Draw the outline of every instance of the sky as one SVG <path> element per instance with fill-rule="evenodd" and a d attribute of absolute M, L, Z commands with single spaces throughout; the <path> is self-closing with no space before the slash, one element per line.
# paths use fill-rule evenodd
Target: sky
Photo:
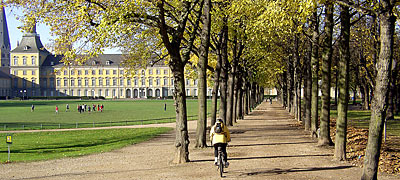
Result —
<path fill-rule="evenodd" d="M 21 16 L 22 11 L 15 8 L 12 9 L 8 7 L 5 7 L 5 11 L 6 15 L 7 23 L 9 34 L 11 46 L 11 50 L 13 50 L 17 45 L 17 41 L 20 42 L 22 38 L 23 32 L 22 34 L 21 30 L 17 28 L 22 25 L 22 23 L 16 19 L 16 14 Z M 53 38 L 50 34 L 50 28 L 45 25 L 41 24 L 37 24 L 36 30 L 40 37 L 42 43 L 45 47 L 52 41 L 49 41 Z M 120 53 L 120 51 L 116 49 L 108 49 L 106 50 L 105 50 L 104 54 L 116 54 Z"/>

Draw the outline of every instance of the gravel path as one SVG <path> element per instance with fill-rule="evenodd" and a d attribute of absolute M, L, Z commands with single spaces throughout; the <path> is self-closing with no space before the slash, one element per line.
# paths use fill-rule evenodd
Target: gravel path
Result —
<path fill-rule="evenodd" d="M 328 179 L 336 180 L 341 179 L 360 179 L 361 169 L 353 166 L 346 162 L 339 162 L 333 161 L 333 149 L 316 148 L 316 141 L 309 138 L 308 133 L 291 126 L 295 121 L 289 117 L 285 110 L 276 104 L 263 103 L 249 115 L 230 128 L 232 135 L 232 141 L 227 149 L 231 166 L 226 171 L 224 179 Z M 171 163 L 174 153 L 174 132 L 162 135 L 150 141 L 134 145 L 110 152 L 79 157 L 27 163 L 0 164 L 0 179 L 134 179 L 220 179 L 216 168 L 213 164 L 213 152 L 212 148 L 200 149 L 194 149 L 194 141 L 196 121 L 189 121 L 189 128 L 191 140 L 190 149 L 190 163 L 182 164 L 175 164 Z M 399 177 L 385 174 L 379 174 L 379 179 L 399 179 Z M 174 127 L 174 124 L 163 124 L 162 126 Z M 160 125 L 145 125 L 148 127 Z"/>

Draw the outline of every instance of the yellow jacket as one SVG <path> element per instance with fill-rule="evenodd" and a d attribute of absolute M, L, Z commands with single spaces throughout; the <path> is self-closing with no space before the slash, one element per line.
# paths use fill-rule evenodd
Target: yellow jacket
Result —
<path fill-rule="evenodd" d="M 219 143 L 226 143 L 231 141 L 230 134 L 230 133 L 227 127 L 222 123 L 222 125 L 223 131 L 220 133 L 216 133 L 215 130 L 216 124 L 211 127 L 210 134 L 210 140 L 212 143 L 212 145 Z"/>

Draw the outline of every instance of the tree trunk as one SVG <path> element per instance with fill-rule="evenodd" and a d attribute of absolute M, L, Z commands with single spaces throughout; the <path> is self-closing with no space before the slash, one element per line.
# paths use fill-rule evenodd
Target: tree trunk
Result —
<path fill-rule="evenodd" d="M 364 105 L 363 109 L 366 110 L 370 110 L 370 91 L 369 84 L 366 82 L 365 82 L 363 87 L 364 89 L 364 100 L 363 105 Z"/>
<path fill-rule="evenodd" d="M 297 93 L 296 91 L 297 97 L 297 118 L 298 116 L 297 120 L 300 121 L 302 121 L 302 116 L 301 112 L 302 114 L 301 108 L 302 110 L 301 97 L 301 86 L 302 78 L 303 77 L 299 76 L 297 88 Z"/>
<path fill-rule="evenodd" d="M 307 59 L 306 57 L 305 68 L 305 72 L 306 72 L 304 80 L 304 87 L 305 85 L 304 92 L 305 109 L 304 111 L 305 115 L 303 116 L 305 117 L 304 122 L 304 127 L 306 131 L 310 131 L 311 129 L 311 109 L 312 83 L 311 63 L 312 53 L 312 41 L 311 44 L 309 46 L 309 55 Z"/>
<path fill-rule="evenodd" d="M 364 107 L 365 105 L 364 104 L 366 100 L 365 101 L 366 94 L 364 86 L 363 81 L 360 82 L 360 86 L 359 89 L 360 87 L 361 99 L 362 109 L 365 110 Z"/>
<path fill-rule="evenodd" d="M 212 94 L 212 101 L 211 118 L 211 125 L 214 125 L 216 121 L 217 113 L 217 107 L 218 97 L 218 93 L 220 78 L 220 73 L 221 69 L 220 68 L 221 59 L 219 56 L 218 60 L 219 59 L 216 66 L 214 74 L 214 82 Z"/>
<path fill-rule="evenodd" d="M 397 93 L 396 98 L 396 113 L 397 115 L 400 114 L 400 85 L 397 85 L 396 88 L 396 93 L 397 91 L 396 95 Z"/>
<path fill-rule="evenodd" d="M 242 79 L 244 78 L 240 78 L 240 83 L 238 85 L 238 119 L 243 119 L 244 114 L 243 110 L 244 109 L 243 106 L 244 108 L 243 104 L 244 106 L 243 98 L 244 100 L 243 94 L 244 96 L 244 92 L 242 88 L 243 84 L 242 83 Z"/>
<path fill-rule="evenodd" d="M 388 93 L 390 84 L 391 72 L 391 67 L 393 55 L 393 37 L 395 26 L 395 17 L 393 14 L 394 1 L 388 0 L 380 1 L 381 12 L 379 13 L 380 29 L 380 41 L 381 39 L 379 58 L 376 66 L 377 68 L 377 74 L 375 84 L 374 96 L 372 104 L 371 116 L 369 130 L 368 143 L 366 149 L 366 155 L 364 159 L 364 165 L 361 180 L 370 180 L 377 179 L 377 175 L 382 139 L 382 134 L 388 99 Z"/>
<path fill-rule="evenodd" d="M 287 61 L 288 66 L 287 73 L 287 109 L 290 114 L 293 115 L 294 111 L 293 104 L 293 99 L 294 93 L 293 95 L 294 89 L 294 82 L 293 78 L 294 74 L 293 66 L 291 61 L 291 57 L 289 57 Z"/>
<path fill-rule="evenodd" d="M 322 83 L 321 90 L 322 96 L 321 98 L 322 102 L 321 113 L 321 117 L 320 121 L 321 123 L 320 132 L 320 136 L 318 140 L 318 146 L 329 146 L 334 145 L 330 137 L 330 97 L 331 71 L 332 53 L 333 49 L 332 46 L 333 28 L 334 24 L 333 15 L 333 2 L 329 1 L 324 5 L 326 6 L 325 13 L 325 29 L 324 27 L 325 33 L 324 46 L 322 54 Z"/>
<path fill-rule="evenodd" d="M 388 107 L 389 109 L 392 108 L 391 112 L 393 116 L 393 117 L 387 115 L 387 119 L 394 119 L 394 116 L 397 113 L 398 109 L 397 102 L 399 98 L 398 95 L 398 89 L 396 85 L 396 81 L 397 82 L 399 77 L 399 73 L 400 69 L 395 67 L 397 66 L 393 63 L 392 71 L 391 88 L 391 93 L 390 97 L 389 97 L 392 104 L 392 107 Z M 389 113 L 389 110 L 388 111 Z"/>
<path fill-rule="evenodd" d="M 257 92 L 256 94 L 257 88 L 256 82 L 253 82 L 251 86 L 251 109 L 254 109 L 256 106 L 256 100 Z"/>
<path fill-rule="evenodd" d="M 264 87 L 260 86 L 260 99 L 259 104 L 261 104 L 264 100 Z"/>
<path fill-rule="evenodd" d="M 233 117 L 233 106 L 234 88 L 234 76 L 233 72 L 230 72 L 228 76 L 228 86 L 227 96 L 227 106 L 226 121 L 226 125 L 231 126 L 233 126 L 232 115 Z M 232 69 L 233 71 L 233 68 Z"/>
<path fill-rule="evenodd" d="M 239 118 L 239 109 L 238 104 L 240 100 L 237 98 L 241 98 L 239 97 L 240 91 L 239 93 L 241 86 L 241 76 L 240 78 L 237 74 L 237 77 L 235 79 L 234 90 L 235 88 L 234 93 L 234 110 L 233 117 L 234 123 L 237 123 L 237 119 Z"/>
<path fill-rule="evenodd" d="M 393 90 L 395 90 L 395 83 L 392 78 L 389 87 L 389 92 L 388 97 L 389 95 L 388 99 L 389 98 L 387 106 L 386 120 L 393 120 L 394 118 L 394 107 L 395 93 L 397 93 Z"/>
<path fill-rule="evenodd" d="M 205 0 L 203 7 L 203 21 L 204 25 L 201 34 L 201 45 L 199 50 L 198 75 L 198 117 L 196 133 L 196 143 L 195 147 L 202 148 L 206 147 L 206 138 L 207 116 L 207 75 L 208 55 L 210 40 L 211 18 L 210 12 L 211 4 L 211 0 Z"/>
<path fill-rule="evenodd" d="M 193 43 L 195 38 L 195 34 L 191 34 L 188 47 L 185 48 L 186 52 L 183 57 L 186 59 L 182 59 L 181 52 L 181 42 L 183 37 L 179 35 L 184 33 L 188 18 L 188 13 L 182 16 L 182 19 L 179 23 L 179 29 L 173 32 L 172 36 L 170 36 L 168 26 L 165 20 L 165 16 L 164 1 L 157 4 L 159 16 L 161 21 L 159 23 L 159 33 L 162 41 L 169 54 L 170 58 L 169 62 L 169 66 L 173 74 L 174 80 L 174 95 L 176 115 L 176 123 L 175 156 L 173 162 L 178 163 L 184 163 L 189 161 L 189 152 L 188 147 L 190 142 L 188 137 L 187 120 L 186 97 L 185 91 L 184 76 L 184 68 L 187 61 L 192 48 L 193 48 Z M 183 9 L 187 12 L 191 12 L 190 7 L 191 4 L 185 0 Z M 193 29 L 196 31 L 198 26 Z"/>
<path fill-rule="evenodd" d="M 287 76 L 287 71 L 283 71 L 282 77 L 281 82 L 282 80 L 281 94 L 281 98 L 282 106 L 286 109 L 288 109 L 287 100 L 286 102 L 287 96 L 287 81 L 288 83 Z"/>
<path fill-rule="evenodd" d="M 263 95 L 263 90 L 261 86 L 258 85 L 258 105 L 262 103 L 263 99 L 262 93 Z"/>
<path fill-rule="evenodd" d="M 293 90 L 293 110 L 294 118 L 298 120 L 298 108 L 299 106 L 298 99 L 299 93 L 298 95 L 299 71 L 299 63 L 300 59 L 298 56 L 298 36 L 296 33 L 294 43 L 294 50 L 293 69 L 294 67 L 293 76 L 294 87 Z"/>
<path fill-rule="evenodd" d="M 338 83 L 339 74 L 339 70 L 337 67 L 336 71 L 335 69 L 335 92 L 334 103 L 337 107 L 338 101 L 338 93 L 339 95 L 338 89 L 339 89 L 338 85 L 339 81 Z M 338 65 L 338 64 L 335 65 L 338 67 Z M 336 61 L 338 61 L 337 59 Z"/>
<path fill-rule="evenodd" d="M 248 98 L 247 96 L 248 100 L 248 114 L 250 114 L 252 110 L 251 104 L 252 98 L 251 99 L 252 93 L 251 84 L 249 81 L 248 86 Z"/>
<path fill-rule="evenodd" d="M 228 28 L 225 24 L 223 27 L 222 34 L 222 43 L 221 48 L 222 62 L 222 66 L 220 80 L 221 78 L 220 87 L 220 99 L 221 97 L 220 106 L 220 111 L 219 116 L 224 122 L 226 125 L 227 105 L 227 91 L 228 71 L 229 73 L 228 64 L 228 51 L 227 47 L 228 37 Z"/>
<path fill-rule="evenodd" d="M 338 105 L 337 112 L 338 110 L 338 115 L 336 123 L 335 152 L 334 156 L 336 159 L 341 161 L 346 160 L 346 145 L 347 139 L 346 141 L 347 131 L 347 116 L 349 96 L 349 72 L 350 52 L 350 48 L 349 44 L 350 38 L 350 20 L 349 7 L 345 6 L 341 6 L 341 11 L 340 15 L 341 23 L 341 32 L 342 36 L 340 44 L 340 48 L 339 50 L 340 56 L 338 70 L 339 70 L 338 79 L 338 84 L 339 94 Z"/>
<path fill-rule="evenodd" d="M 184 75 L 184 65 L 181 63 L 175 63 L 169 65 L 173 73 L 174 81 L 174 97 L 175 101 L 176 119 L 176 136 L 175 143 L 176 151 L 174 162 L 179 163 L 189 162 L 189 152 L 188 148 L 190 141 L 189 141 L 187 125 L 187 121 L 186 98 L 185 90 Z M 180 57 L 175 57 L 171 55 L 171 58 L 178 58 L 172 60 L 175 62 L 182 62 Z"/>
<path fill-rule="evenodd" d="M 318 58 L 319 60 L 319 48 L 318 44 L 319 40 L 318 35 L 319 37 L 319 26 L 317 10 L 316 3 L 315 4 L 315 10 L 312 17 L 312 26 L 313 30 L 312 41 L 312 56 L 311 60 L 312 72 L 312 79 L 311 106 L 311 135 L 312 137 L 316 137 L 318 136 L 317 132 L 318 126 L 318 98 L 319 94 L 318 85 L 319 63 Z"/>
<path fill-rule="evenodd" d="M 245 92 L 245 100 L 244 98 L 245 102 L 245 106 L 244 111 L 245 115 L 249 115 L 250 103 L 250 95 L 249 84 L 251 83 L 246 83 Z"/>

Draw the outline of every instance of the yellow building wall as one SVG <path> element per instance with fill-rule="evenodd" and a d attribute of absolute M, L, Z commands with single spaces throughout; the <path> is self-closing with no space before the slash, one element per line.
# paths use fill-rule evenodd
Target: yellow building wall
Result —
<path fill-rule="evenodd" d="M 123 68 L 116 66 L 74 66 L 55 69 L 54 77 L 57 89 L 64 93 L 63 89 L 68 89 L 68 94 L 69 96 L 72 88 L 75 97 L 77 94 L 77 90 L 81 89 L 81 96 L 84 96 L 85 90 L 91 91 L 94 90 L 97 92 L 95 94 L 97 97 L 101 88 L 101 95 L 107 98 L 112 98 L 112 90 L 114 89 L 117 91 L 124 88 L 124 93 L 116 92 L 116 95 L 123 98 L 125 97 L 125 89 L 132 89 L 144 87 L 149 88 L 160 88 L 168 86 L 172 88 L 171 79 L 172 77 L 171 72 L 167 66 L 163 67 L 151 67 L 144 69 L 137 70 L 135 75 L 131 75 L 128 69 Z M 142 77 L 145 77 L 145 85 L 142 84 Z M 104 95 L 107 88 L 109 91 L 108 96 Z M 92 81 L 93 77 L 95 80 L 95 86 L 93 86 Z M 167 78 L 167 84 L 163 83 L 165 78 Z M 67 87 L 64 83 L 64 80 L 67 80 Z M 85 85 L 86 78 L 88 81 L 88 85 Z M 79 80 L 81 80 L 81 86 L 78 85 Z M 70 84 L 72 79 L 75 84 Z M 99 80 L 101 77 L 102 81 L 101 85 Z M 137 79 L 137 85 L 135 85 L 135 79 Z M 159 79 L 159 85 L 157 85 L 157 79 Z M 107 85 L 107 78 L 109 81 L 109 85 Z M 152 81 L 152 85 L 150 85 L 150 80 Z M 130 81 L 130 85 L 128 85 L 128 81 Z M 121 78 L 123 82 L 121 85 Z M 57 83 L 57 79 L 59 83 L 59 86 Z M 51 76 L 47 77 L 51 79 Z"/>
<path fill-rule="evenodd" d="M 17 81 L 13 80 L 12 79 L 13 87 L 12 85 L 13 88 L 17 87 L 19 89 L 28 88 L 32 88 L 32 79 L 36 80 L 35 81 L 35 87 L 39 87 L 40 81 L 40 75 L 39 68 L 38 66 L 40 62 L 40 58 L 44 59 L 38 54 L 40 53 L 11 53 L 10 56 L 10 74 L 12 75 L 13 79 L 18 78 L 18 83 L 16 87 L 14 84 Z M 23 87 L 23 80 L 24 78 L 27 82 L 25 87 Z"/>

